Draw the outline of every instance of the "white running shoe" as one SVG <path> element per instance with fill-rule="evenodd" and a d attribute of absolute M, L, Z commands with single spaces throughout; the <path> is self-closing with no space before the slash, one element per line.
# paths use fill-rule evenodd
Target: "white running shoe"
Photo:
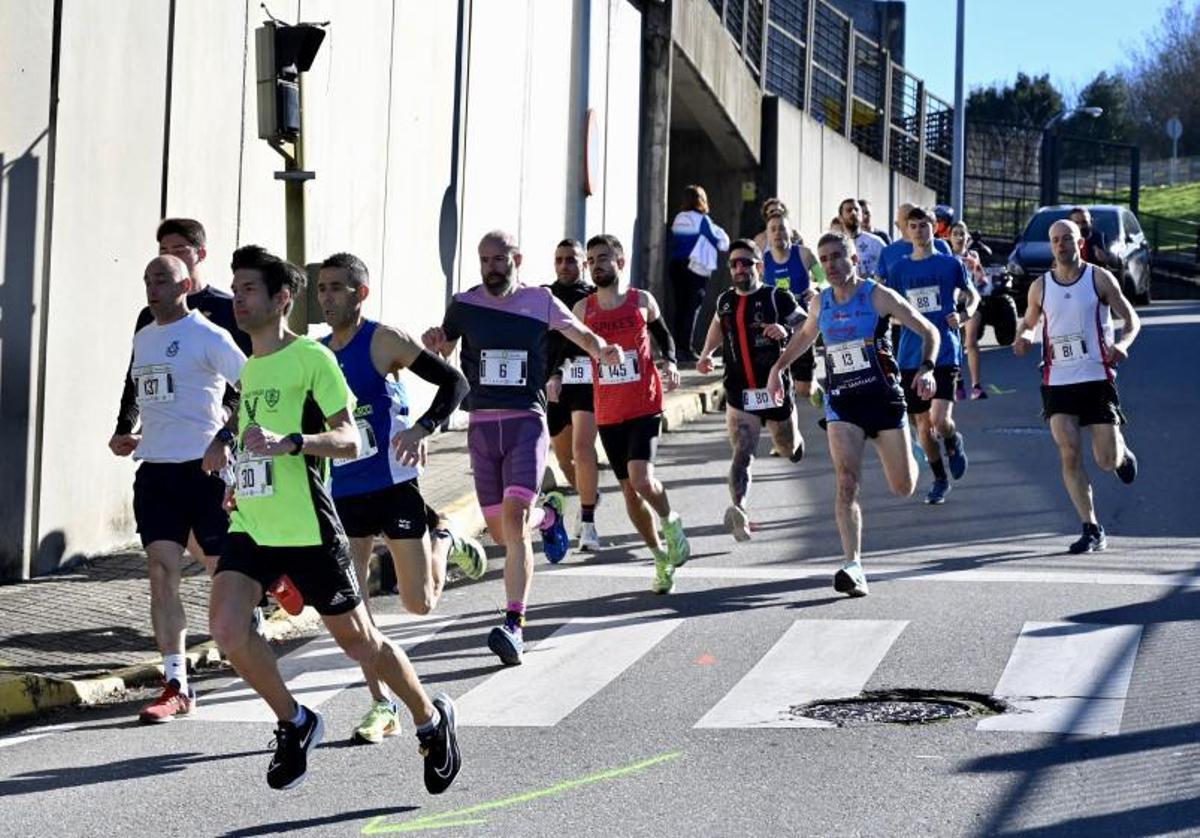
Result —
<path fill-rule="evenodd" d="M 748 516 L 745 510 L 732 503 L 726 510 L 724 516 L 724 525 L 737 542 L 743 542 L 751 539 Z"/>
<path fill-rule="evenodd" d="M 869 590 L 867 581 L 860 561 L 846 562 L 835 574 L 833 584 L 835 591 L 846 594 L 852 598 L 868 596 Z"/>
<path fill-rule="evenodd" d="M 578 547 L 581 551 L 594 552 L 598 552 L 601 548 L 596 527 L 594 522 L 582 522 L 578 539 Z"/>

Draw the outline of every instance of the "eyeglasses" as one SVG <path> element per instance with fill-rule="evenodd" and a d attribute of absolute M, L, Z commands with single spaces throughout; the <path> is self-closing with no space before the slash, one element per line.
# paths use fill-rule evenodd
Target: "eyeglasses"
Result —
<path fill-rule="evenodd" d="M 736 258 L 730 258 L 729 263 L 731 268 L 736 268 L 741 267 L 748 268 L 753 267 L 756 263 L 755 259 L 743 257 L 738 257 Z"/>

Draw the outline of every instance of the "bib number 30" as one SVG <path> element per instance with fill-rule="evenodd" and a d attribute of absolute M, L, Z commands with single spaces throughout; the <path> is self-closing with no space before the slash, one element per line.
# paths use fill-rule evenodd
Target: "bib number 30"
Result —
<path fill-rule="evenodd" d="M 236 478 L 237 482 L 236 495 L 241 498 L 268 497 L 272 496 L 274 491 L 273 480 L 273 463 L 271 458 L 247 458 L 238 462 L 236 468 Z"/>

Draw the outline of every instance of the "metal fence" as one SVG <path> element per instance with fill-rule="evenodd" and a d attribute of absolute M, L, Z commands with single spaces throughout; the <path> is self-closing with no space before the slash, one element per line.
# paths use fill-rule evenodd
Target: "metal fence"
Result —
<path fill-rule="evenodd" d="M 824 0 L 709 0 L 762 89 L 809 113 L 828 128 L 850 139 L 862 152 L 936 191 L 940 202 L 949 202 L 953 131 L 953 109 L 948 103 L 928 93 L 921 81 L 892 60 L 889 51 L 855 29 L 851 18 Z"/>

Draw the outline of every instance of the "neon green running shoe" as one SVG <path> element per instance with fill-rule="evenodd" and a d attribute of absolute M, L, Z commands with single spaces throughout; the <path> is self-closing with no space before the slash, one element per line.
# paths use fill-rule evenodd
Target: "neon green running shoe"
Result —
<path fill-rule="evenodd" d="M 478 580 L 486 573 L 488 565 L 486 555 L 480 543 L 475 539 L 462 536 L 452 531 L 450 535 L 451 543 L 449 558 L 464 574 L 469 580 Z"/>
<path fill-rule="evenodd" d="M 652 591 L 656 594 L 664 595 L 672 592 L 674 585 L 674 566 L 671 562 L 666 552 L 652 548 L 655 566 L 655 575 L 652 585 Z"/>
<path fill-rule="evenodd" d="M 386 737 L 393 736 L 400 732 L 401 727 L 396 705 L 391 701 L 387 700 L 375 701 L 354 732 L 353 739 L 359 742 L 373 744 L 378 744 Z"/>
<path fill-rule="evenodd" d="M 675 512 L 671 512 L 669 516 L 664 520 L 662 525 L 663 535 L 667 543 L 667 554 L 671 564 L 675 567 L 679 567 L 685 564 L 690 557 L 690 546 L 683 528 L 681 517 Z"/>

